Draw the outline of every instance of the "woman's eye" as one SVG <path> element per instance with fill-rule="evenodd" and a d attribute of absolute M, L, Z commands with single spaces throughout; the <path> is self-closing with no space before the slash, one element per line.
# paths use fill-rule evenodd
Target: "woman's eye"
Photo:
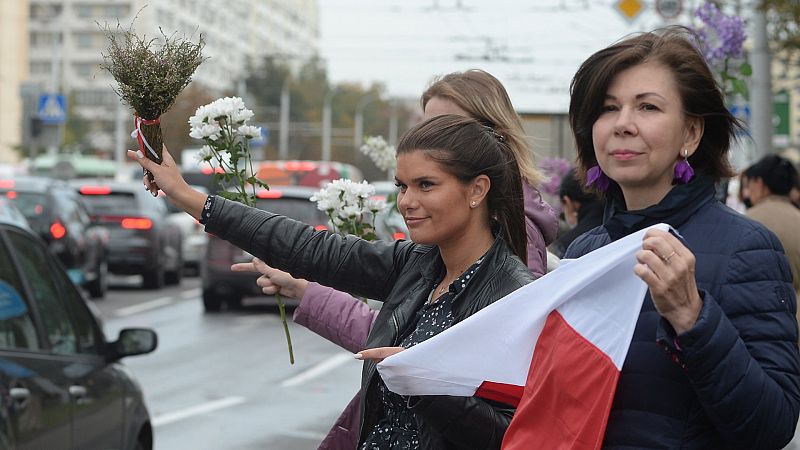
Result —
<path fill-rule="evenodd" d="M 640 108 L 646 111 L 657 111 L 660 109 L 656 106 L 651 104 L 642 104 Z"/>
<path fill-rule="evenodd" d="M 399 183 L 396 182 L 395 185 L 399 190 L 401 192 L 405 192 L 407 187 L 406 185 Z"/>
<path fill-rule="evenodd" d="M 421 181 L 419 184 L 420 188 L 425 190 L 426 189 L 430 189 L 433 185 L 431 182 L 425 181 Z"/>
<path fill-rule="evenodd" d="M 614 105 L 604 105 L 602 109 L 602 112 L 606 112 L 615 111 L 617 110 L 617 107 Z"/>

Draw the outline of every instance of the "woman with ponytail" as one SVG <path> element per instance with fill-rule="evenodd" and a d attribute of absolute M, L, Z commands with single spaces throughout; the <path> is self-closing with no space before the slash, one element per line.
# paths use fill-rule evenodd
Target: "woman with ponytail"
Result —
<path fill-rule="evenodd" d="M 376 369 L 377 360 L 430 338 L 535 279 L 524 262 L 527 258 L 521 175 L 515 158 L 502 133 L 467 116 L 443 115 L 422 122 L 404 135 L 398 147 L 396 181 L 399 188 L 398 207 L 409 229 L 411 241 L 371 242 L 352 236 L 332 234 L 281 216 L 196 191 L 184 181 L 166 149 L 162 166 L 128 152 L 154 176 L 154 182 L 143 179 L 150 192 L 164 191 L 174 203 L 205 224 L 206 231 L 230 242 L 280 270 L 349 293 L 383 301 L 365 344 L 356 357 L 364 360 L 358 425 L 350 431 L 353 440 L 325 448 L 394 449 L 499 449 L 515 407 L 475 397 L 430 396 L 402 397 L 387 390 Z"/>

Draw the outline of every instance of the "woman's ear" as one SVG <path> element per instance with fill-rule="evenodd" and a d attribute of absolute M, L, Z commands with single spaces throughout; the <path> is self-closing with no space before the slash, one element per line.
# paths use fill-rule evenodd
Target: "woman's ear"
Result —
<path fill-rule="evenodd" d="M 696 151 L 702 138 L 704 131 L 704 119 L 701 117 L 689 117 L 686 122 L 686 126 L 683 149 L 687 149 L 690 157 Z"/>
<path fill-rule="evenodd" d="M 481 204 L 489 192 L 491 186 L 491 182 L 488 176 L 481 174 L 476 177 L 471 183 L 469 200 L 472 207 L 475 207 Z"/>

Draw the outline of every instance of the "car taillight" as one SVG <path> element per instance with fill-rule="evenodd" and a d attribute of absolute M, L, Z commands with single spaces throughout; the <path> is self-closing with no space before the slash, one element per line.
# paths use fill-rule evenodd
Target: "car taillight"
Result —
<path fill-rule="evenodd" d="M 402 240 L 406 239 L 406 237 L 405 233 L 401 232 L 396 232 L 394 233 L 393 234 L 393 239 L 396 240 Z"/>
<path fill-rule="evenodd" d="M 94 186 L 89 185 L 85 186 L 82 186 L 79 190 L 80 193 L 84 195 L 107 195 L 111 193 L 111 188 L 108 186 Z"/>
<path fill-rule="evenodd" d="M 58 221 L 56 221 L 51 224 L 50 229 L 51 236 L 55 239 L 59 239 L 63 238 L 66 234 L 66 228 Z"/>
<path fill-rule="evenodd" d="M 6 193 L 6 197 L 10 199 L 15 199 L 17 198 L 17 194 L 16 191 L 9 191 Z"/>
<path fill-rule="evenodd" d="M 325 225 L 318 225 L 313 228 L 317 231 L 328 230 L 328 227 Z"/>
<path fill-rule="evenodd" d="M 123 218 L 121 221 L 122 228 L 129 229 L 137 229 L 144 230 L 151 229 L 153 224 L 151 220 L 147 218 Z"/>
<path fill-rule="evenodd" d="M 256 194 L 257 198 L 266 199 L 277 199 L 282 197 L 282 192 L 277 190 L 270 190 L 262 189 L 264 190 L 259 190 Z"/>
<path fill-rule="evenodd" d="M 0 189 L 13 189 L 15 185 L 15 184 L 14 180 L 0 180 Z"/>

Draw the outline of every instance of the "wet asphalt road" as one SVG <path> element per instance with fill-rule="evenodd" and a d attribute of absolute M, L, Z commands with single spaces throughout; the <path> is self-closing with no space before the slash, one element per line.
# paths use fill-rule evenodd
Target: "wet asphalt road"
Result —
<path fill-rule="evenodd" d="M 123 360 L 141 383 L 154 425 L 155 449 L 314 449 L 358 388 L 361 364 L 349 353 L 301 327 L 289 323 L 297 363 L 289 365 L 286 343 L 276 307 L 262 304 L 251 305 L 241 310 L 210 314 L 203 313 L 198 278 L 184 278 L 180 286 L 155 291 L 139 289 L 137 277 L 118 277 L 113 279 L 108 297 L 95 303 L 103 317 L 106 336 L 114 339 L 121 328 L 141 326 L 155 329 L 159 335 L 159 348 L 151 354 Z"/>

